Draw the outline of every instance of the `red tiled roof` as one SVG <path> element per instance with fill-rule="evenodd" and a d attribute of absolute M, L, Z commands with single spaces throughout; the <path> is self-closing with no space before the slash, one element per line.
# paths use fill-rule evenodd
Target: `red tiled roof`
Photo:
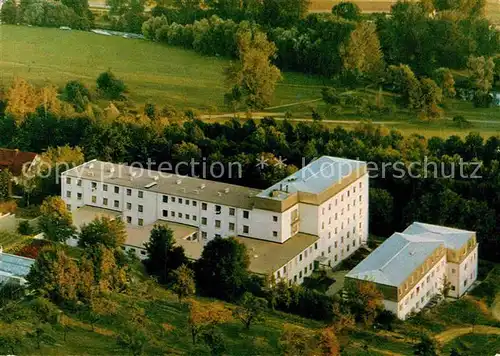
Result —
<path fill-rule="evenodd" d="M 4 169 L 8 169 L 15 176 L 19 176 L 22 172 L 23 166 L 26 164 L 30 164 L 36 158 L 37 154 L 30 152 L 24 152 L 17 150 L 8 149 L 0 148 L 0 170 Z"/>

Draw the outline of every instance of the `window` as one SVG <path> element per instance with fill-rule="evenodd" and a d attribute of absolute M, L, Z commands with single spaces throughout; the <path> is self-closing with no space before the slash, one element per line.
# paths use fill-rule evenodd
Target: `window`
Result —
<path fill-rule="evenodd" d="M 97 197 L 96 196 L 92 196 L 91 200 L 93 204 L 94 202 L 94 205 L 97 201 Z"/>
<path fill-rule="evenodd" d="M 72 178 L 68 177 L 66 179 L 66 184 L 71 184 L 71 179 Z"/>
<path fill-rule="evenodd" d="M 178 203 L 181 204 L 183 203 L 183 199 L 182 198 L 178 198 Z"/>
<path fill-rule="evenodd" d="M 131 210 L 132 208 L 132 204 L 129 202 L 127 202 L 127 210 Z"/>
<path fill-rule="evenodd" d="M 145 221 L 141 218 L 138 219 L 138 224 L 139 226 L 143 226 L 144 222 Z"/>
<path fill-rule="evenodd" d="M 185 202 L 186 205 L 189 205 L 190 204 L 190 200 L 188 199 L 186 199 Z"/>
<path fill-rule="evenodd" d="M 234 231 L 235 229 L 235 224 L 233 223 L 229 223 L 229 229 L 230 231 Z"/>
<path fill-rule="evenodd" d="M 143 212 L 143 205 L 138 205 L 138 212 Z"/>
<path fill-rule="evenodd" d="M 168 203 L 168 196 L 164 195 L 163 195 L 162 199 L 163 203 Z"/>
<path fill-rule="evenodd" d="M 221 238 L 221 235 L 219 234 L 215 234 L 215 238 Z"/>
<path fill-rule="evenodd" d="M 331 253 L 331 246 L 329 246 L 328 249 L 328 253 Z"/>
<path fill-rule="evenodd" d="M 304 274 L 307 274 L 308 267 L 306 266 L 304 269 Z"/>
<path fill-rule="evenodd" d="M 215 210 L 216 214 L 221 214 L 221 206 L 219 205 L 215 205 Z"/>
<path fill-rule="evenodd" d="M 103 191 L 108 191 L 108 185 L 107 184 L 103 184 Z"/>
<path fill-rule="evenodd" d="M 77 186 L 82 186 L 82 180 L 78 180 L 77 182 Z"/>
<path fill-rule="evenodd" d="M 229 208 L 229 215 L 231 216 L 235 216 L 235 209 L 233 208 Z"/>
<path fill-rule="evenodd" d="M 189 220 L 190 218 L 189 214 L 185 214 L 185 219 Z"/>
<path fill-rule="evenodd" d="M 77 193 L 77 198 L 78 200 L 82 200 L 82 193 Z"/>
<path fill-rule="evenodd" d="M 118 200 L 114 200 L 114 206 L 115 208 L 119 208 L 119 201 Z"/>
<path fill-rule="evenodd" d="M 171 211 L 171 217 L 175 217 L 175 212 L 173 211 Z"/>
<path fill-rule="evenodd" d="M 243 233 L 248 234 L 249 232 L 249 226 L 245 225 L 243 227 Z"/>
<path fill-rule="evenodd" d="M 247 211 L 243 211 L 243 218 L 248 219 L 249 217 L 249 212 Z"/>
<path fill-rule="evenodd" d="M 337 241 L 335 241 L 334 246 L 336 249 L 338 245 Z"/>
<path fill-rule="evenodd" d="M 202 210 L 207 210 L 207 204 L 206 203 L 202 203 Z"/>
<path fill-rule="evenodd" d="M 352 246 L 355 247 L 356 245 L 356 243 L 355 239 L 352 243 Z"/>
<path fill-rule="evenodd" d="M 174 202 L 176 201 L 176 198 L 175 197 L 171 197 L 171 201 Z"/>
<path fill-rule="evenodd" d="M 167 210 L 163 210 L 162 213 L 163 217 L 168 217 L 168 211 Z"/>
<path fill-rule="evenodd" d="M 117 186 L 114 187 L 114 191 L 117 195 L 119 192 L 119 187 Z"/>
<path fill-rule="evenodd" d="M 201 219 L 202 225 L 207 225 L 207 218 L 206 217 L 202 217 L 202 221 Z"/>
<path fill-rule="evenodd" d="M 141 191 L 138 191 L 138 198 L 143 198 L 143 193 L 145 192 Z"/>
<path fill-rule="evenodd" d="M 452 291 L 456 291 L 454 290 L 456 289 L 454 285 L 452 285 L 451 288 Z"/>
<path fill-rule="evenodd" d="M 278 232 L 277 231 L 273 231 L 273 237 L 277 237 L 278 236 Z"/>
<path fill-rule="evenodd" d="M 207 232 L 203 231 L 202 232 L 202 239 L 206 240 L 207 238 Z"/>
<path fill-rule="evenodd" d="M 108 198 L 103 198 L 103 205 L 106 205 L 107 207 L 108 203 Z"/>
<path fill-rule="evenodd" d="M 182 213 L 179 212 L 178 214 L 178 218 L 182 218 Z"/>
<path fill-rule="evenodd" d="M 329 231 L 328 233 L 328 237 L 330 240 L 331 236 L 331 231 Z"/>
<path fill-rule="evenodd" d="M 67 204 L 66 207 L 67 205 L 67 210 L 71 210 L 71 204 Z"/>
<path fill-rule="evenodd" d="M 193 221 L 197 221 L 197 216 L 196 215 L 192 215 L 192 219 Z"/>
<path fill-rule="evenodd" d="M 302 261 L 302 254 L 300 254 L 299 257 L 299 261 Z"/>
<path fill-rule="evenodd" d="M 302 278 L 302 271 L 300 271 L 299 274 L 299 278 Z"/>
<path fill-rule="evenodd" d="M 456 270 L 454 269 L 452 269 L 452 273 L 455 274 L 456 272 Z"/>
<path fill-rule="evenodd" d="M 70 198 L 71 198 L 71 191 L 67 191 L 66 194 L 67 197 Z"/>
<path fill-rule="evenodd" d="M 132 190 L 130 189 L 126 189 L 126 194 L 127 196 L 131 196 L 132 192 Z"/>
<path fill-rule="evenodd" d="M 273 218 L 273 222 L 277 222 L 278 220 L 278 216 L 274 215 Z"/>
<path fill-rule="evenodd" d="M 141 255 L 146 255 L 146 251 L 142 250 L 140 251 Z"/>
<path fill-rule="evenodd" d="M 132 217 L 131 216 L 127 216 L 126 221 L 127 219 L 127 223 L 130 223 L 128 224 L 132 223 Z"/>
<path fill-rule="evenodd" d="M 196 201 L 192 201 L 192 204 L 195 208 L 197 206 L 197 202 Z"/>
<path fill-rule="evenodd" d="M 219 220 L 215 220 L 215 226 L 216 228 L 220 228 L 221 226 L 221 221 Z"/>
<path fill-rule="evenodd" d="M 338 260 L 338 255 L 335 255 L 334 260 L 336 263 Z"/>

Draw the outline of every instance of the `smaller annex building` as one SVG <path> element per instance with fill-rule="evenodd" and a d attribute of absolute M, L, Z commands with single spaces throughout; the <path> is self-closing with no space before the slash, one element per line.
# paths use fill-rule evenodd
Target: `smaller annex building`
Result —
<path fill-rule="evenodd" d="M 434 296 L 443 294 L 445 284 L 449 289 L 447 296 L 459 298 L 466 292 L 477 278 L 478 262 L 477 250 L 478 246 L 475 232 L 417 222 L 413 222 L 403 233 L 395 233 L 386 240 L 367 257 L 346 275 L 346 282 L 354 280 L 369 283 L 374 283 L 384 296 L 384 305 L 386 309 L 394 313 L 399 319 L 405 319 L 409 313 L 420 311 Z"/>

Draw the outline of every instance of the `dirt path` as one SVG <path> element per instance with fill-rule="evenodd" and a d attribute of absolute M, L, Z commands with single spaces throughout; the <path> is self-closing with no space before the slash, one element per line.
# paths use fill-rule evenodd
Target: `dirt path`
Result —
<path fill-rule="evenodd" d="M 479 334 L 493 334 L 500 335 L 500 328 L 482 325 L 478 325 L 473 328 L 471 326 L 467 327 L 453 328 L 447 330 L 435 336 L 436 340 L 444 344 L 445 344 L 454 339 L 460 336 L 468 334 L 473 332 Z"/>

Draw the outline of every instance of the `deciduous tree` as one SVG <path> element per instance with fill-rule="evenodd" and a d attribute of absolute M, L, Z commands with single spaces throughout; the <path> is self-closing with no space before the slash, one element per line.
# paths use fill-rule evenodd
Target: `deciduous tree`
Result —
<path fill-rule="evenodd" d="M 68 210 L 66 204 L 62 198 L 58 197 L 48 197 L 42 204 L 40 209 L 39 226 L 47 239 L 56 242 L 63 243 L 74 235 L 76 230 L 73 224 L 71 213 Z"/>
<path fill-rule="evenodd" d="M 267 301 L 263 298 L 257 297 L 252 294 L 248 292 L 245 292 L 242 298 L 239 306 L 235 309 L 234 314 L 237 318 L 241 320 L 246 329 L 249 329 L 252 323 L 263 320 L 262 314 L 267 307 Z"/>
<path fill-rule="evenodd" d="M 195 293 L 196 289 L 194 277 L 194 271 L 186 265 L 182 265 L 173 272 L 173 283 L 172 289 L 177 295 L 180 303 L 183 298 L 189 297 Z"/>
<path fill-rule="evenodd" d="M 281 78 L 280 70 L 276 66 L 272 64 L 271 59 L 276 55 L 276 47 L 273 42 L 268 41 L 266 34 L 259 31 L 241 31 L 238 35 L 238 43 L 239 61 L 230 65 L 226 70 L 226 80 L 232 89 L 226 96 L 226 103 L 234 102 L 243 103 L 250 108 L 263 108 L 269 105 L 275 90 L 276 84 Z"/>
<path fill-rule="evenodd" d="M 204 292 L 212 296 L 228 300 L 233 300 L 238 298 L 244 291 L 244 286 L 249 276 L 248 268 L 249 266 L 249 257 L 245 246 L 234 238 L 217 238 L 208 242 L 203 251 L 201 257 L 197 262 L 197 271 L 196 276 L 198 283 Z"/>
<path fill-rule="evenodd" d="M 218 324 L 224 323 L 231 320 L 231 311 L 222 304 L 220 303 L 204 303 L 194 300 L 190 300 L 189 305 L 189 310 L 188 323 L 193 343 L 195 344 L 200 333 Z"/>
<path fill-rule="evenodd" d="M 82 226 L 79 238 L 78 245 L 83 248 L 91 247 L 100 244 L 111 249 L 115 249 L 121 246 L 126 241 L 126 233 L 123 221 L 102 216 L 96 218 L 91 222 Z"/>

